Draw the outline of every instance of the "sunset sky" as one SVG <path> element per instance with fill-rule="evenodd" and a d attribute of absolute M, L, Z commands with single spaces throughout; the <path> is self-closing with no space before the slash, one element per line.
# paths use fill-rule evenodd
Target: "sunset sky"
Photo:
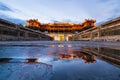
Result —
<path fill-rule="evenodd" d="M 96 19 L 98 24 L 99 23 L 100 23 L 120 16 L 120 0 L 0 0 L 0 18 L 6 19 L 13 22 L 18 23 L 23 23 L 28 19 L 40 19 L 38 20 L 42 23 L 47 23 L 56 21 L 65 22 L 63 21 L 71 22 L 80 23 L 84 21 L 84 19 Z"/>

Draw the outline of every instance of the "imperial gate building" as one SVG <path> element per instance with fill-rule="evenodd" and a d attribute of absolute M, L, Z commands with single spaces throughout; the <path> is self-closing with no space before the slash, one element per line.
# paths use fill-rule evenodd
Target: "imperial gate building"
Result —
<path fill-rule="evenodd" d="M 29 23 L 24 27 L 30 28 L 41 31 L 42 32 L 43 32 L 48 35 L 52 37 L 53 40 L 64 41 L 66 41 L 71 40 L 71 36 L 76 33 L 83 31 L 90 28 L 95 27 L 95 23 L 96 21 L 95 20 L 91 20 L 87 19 L 81 24 L 75 24 L 67 22 L 60 22 L 48 23 L 44 24 L 40 23 L 37 19 L 31 19 L 27 21 Z"/>

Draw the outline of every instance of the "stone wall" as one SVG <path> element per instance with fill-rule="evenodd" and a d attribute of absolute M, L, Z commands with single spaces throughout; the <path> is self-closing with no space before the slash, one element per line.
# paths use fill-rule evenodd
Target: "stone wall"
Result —
<path fill-rule="evenodd" d="M 83 31 L 73 35 L 71 40 L 81 40 L 85 41 L 83 40 L 87 41 L 85 40 L 90 41 L 120 41 L 120 18 L 115 18 L 117 19 L 114 19 L 105 23 L 100 25 L 96 27 L 94 27 L 90 29 Z"/>
<path fill-rule="evenodd" d="M 25 28 L 21 26 L 15 24 L 4 20 L 2 19 L 0 19 L 0 40 L 51 40 L 53 39 L 49 36 L 39 31 L 36 31 L 31 29 Z"/>

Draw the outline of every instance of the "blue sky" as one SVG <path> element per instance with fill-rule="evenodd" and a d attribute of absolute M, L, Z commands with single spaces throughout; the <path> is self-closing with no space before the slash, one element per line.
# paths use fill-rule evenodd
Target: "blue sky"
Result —
<path fill-rule="evenodd" d="M 62 21 L 60 22 L 66 21 L 71 22 L 80 23 L 84 21 L 84 19 L 96 19 L 97 21 L 97 23 L 103 22 L 113 18 L 119 17 L 120 15 L 120 0 L 0 0 L 0 18 L 3 18 L 11 21 L 17 23 L 24 23 L 24 21 L 28 19 L 32 19 L 37 18 L 42 23 L 47 23 L 55 21 Z"/>

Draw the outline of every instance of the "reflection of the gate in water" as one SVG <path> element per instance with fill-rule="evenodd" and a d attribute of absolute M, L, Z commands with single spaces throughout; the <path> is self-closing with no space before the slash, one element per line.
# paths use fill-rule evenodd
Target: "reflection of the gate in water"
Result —
<path fill-rule="evenodd" d="M 65 60 L 77 58 L 82 58 L 82 60 L 86 63 L 92 63 L 96 62 L 95 57 L 95 56 L 85 52 L 81 51 L 74 51 L 73 53 L 63 54 L 59 54 L 59 59 L 64 59 Z"/>
<path fill-rule="evenodd" d="M 83 50 L 90 53 L 95 55 L 101 58 L 102 59 L 104 59 L 106 61 L 118 66 L 120 66 L 120 49 L 119 48 L 111 47 L 105 47 L 99 46 L 95 47 L 91 46 L 93 47 L 82 47 L 82 51 Z"/>

